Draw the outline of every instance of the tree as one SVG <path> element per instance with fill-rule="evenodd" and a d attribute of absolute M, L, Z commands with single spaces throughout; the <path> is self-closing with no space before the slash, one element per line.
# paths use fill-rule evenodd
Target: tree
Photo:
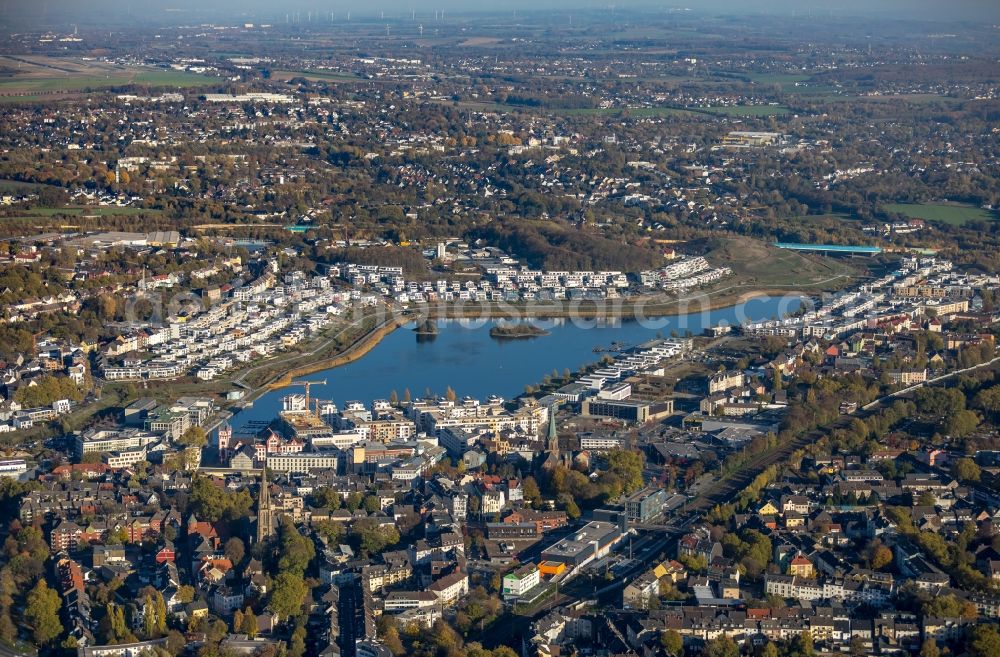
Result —
<path fill-rule="evenodd" d="M 189 499 L 189 511 L 195 514 L 200 519 L 214 522 L 223 518 L 234 519 L 248 517 L 253 503 L 253 499 L 247 490 L 229 491 L 213 483 L 206 477 L 195 477 L 192 483 Z"/>
<path fill-rule="evenodd" d="M 25 617 L 31 627 L 36 644 L 44 647 L 64 632 L 59 614 L 61 603 L 59 593 L 49 588 L 44 579 L 40 579 L 29 593 L 26 600 Z"/>
<path fill-rule="evenodd" d="M 608 471 L 621 479 L 624 493 L 629 494 L 638 490 L 644 485 L 642 476 L 644 465 L 643 451 L 628 451 L 619 449 L 610 451 L 607 455 Z"/>
<path fill-rule="evenodd" d="M 290 618 L 301 613 L 302 607 L 309 589 L 300 575 L 296 576 L 288 572 L 282 572 L 274 579 L 274 586 L 267 607 L 279 618 Z"/>
<path fill-rule="evenodd" d="M 559 497 L 559 504 L 563 509 L 570 520 L 575 520 L 580 517 L 581 511 L 573 498 L 568 494 L 564 494 Z"/>
<path fill-rule="evenodd" d="M 302 625 L 297 626 L 292 635 L 287 652 L 287 657 L 301 657 L 305 654 L 306 646 L 305 642 L 306 636 L 306 628 Z"/>
<path fill-rule="evenodd" d="M 287 516 L 281 516 L 279 531 L 279 551 L 280 557 L 278 565 L 280 573 L 288 573 L 302 577 L 315 555 L 315 547 L 313 541 L 299 533 L 291 519 Z"/>
<path fill-rule="evenodd" d="M 313 528 L 316 533 L 326 539 L 328 544 L 337 545 L 342 541 L 345 531 L 343 525 L 339 522 L 325 520 L 327 521 L 319 521 L 314 523 Z"/>
<path fill-rule="evenodd" d="M 393 625 L 380 635 L 383 643 L 391 652 L 395 657 L 399 657 L 405 654 L 406 650 L 400 637 L 398 628 Z"/>
<path fill-rule="evenodd" d="M 889 565 L 893 562 L 893 555 L 892 550 L 883 544 L 879 544 L 872 552 L 871 563 L 873 569 L 879 570 Z"/>
<path fill-rule="evenodd" d="M 733 639 L 725 635 L 710 640 L 706 643 L 704 653 L 705 657 L 740 657 L 740 653 L 739 648 Z"/>
<path fill-rule="evenodd" d="M 335 510 L 340 508 L 343 502 L 343 499 L 340 494 L 329 487 L 324 486 L 313 491 L 312 496 L 312 504 L 317 507 L 326 508 Z"/>
<path fill-rule="evenodd" d="M 795 641 L 798 653 L 804 657 L 811 657 L 814 653 L 813 639 L 809 630 L 803 630 L 799 636 Z"/>
<path fill-rule="evenodd" d="M 240 631 L 252 639 L 258 634 L 258 622 L 253 610 L 248 606 L 243 613 L 240 625 Z"/>
<path fill-rule="evenodd" d="M 1000 632 L 993 626 L 984 624 L 980 624 L 973 629 L 970 634 L 969 653 L 970 657 L 995 657 L 1000 654 Z"/>
<path fill-rule="evenodd" d="M 165 633 L 167 629 L 166 625 L 167 615 L 167 611 L 165 601 L 161 592 L 157 590 L 154 600 L 156 616 L 156 629 L 161 634 Z"/>
<path fill-rule="evenodd" d="M 531 506 L 536 507 L 540 506 L 542 499 L 541 491 L 534 477 L 528 476 L 523 481 L 522 485 L 524 498 Z"/>
<path fill-rule="evenodd" d="M 144 599 L 143 604 L 143 633 L 146 638 L 151 638 L 155 635 L 157 625 L 155 608 L 151 596 L 147 595 Z"/>
<path fill-rule="evenodd" d="M 379 553 L 388 547 L 394 545 L 400 541 L 400 535 L 395 526 L 378 524 L 374 519 L 364 518 L 355 522 L 351 528 L 351 534 L 361 549 L 370 555 Z"/>
<path fill-rule="evenodd" d="M 761 657 L 779 657 L 778 649 L 775 643 L 769 641 L 764 647 L 761 653 Z"/>
<path fill-rule="evenodd" d="M 980 418 L 976 412 L 969 410 L 960 410 L 950 415 L 945 421 L 942 428 L 949 435 L 955 438 L 961 438 L 967 436 L 976 430 L 980 422 Z"/>
<path fill-rule="evenodd" d="M 961 601 L 953 595 L 948 594 L 946 595 L 938 595 L 924 603 L 921 610 L 925 616 L 934 616 L 940 618 L 976 618 L 976 607 L 970 603 Z"/>
<path fill-rule="evenodd" d="M 917 537 L 917 542 L 922 549 L 939 563 L 945 567 L 949 566 L 951 561 L 948 542 L 940 535 L 931 531 L 922 531 Z M 938 600 L 948 596 L 940 596 Z"/>
<path fill-rule="evenodd" d="M 975 397 L 973 401 L 974 406 L 989 413 L 996 415 L 1000 415 L 1000 385 L 996 385 L 987 389 L 981 390 Z"/>
<path fill-rule="evenodd" d="M 681 657 L 683 653 L 683 639 L 677 631 L 672 629 L 661 632 L 660 639 L 661 644 L 667 653 L 675 657 Z"/>
<path fill-rule="evenodd" d="M 940 651 L 935 640 L 930 638 L 924 641 L 920 650 L 919 657 L 940 657 Z"/>
<path fill-rule="evenodd" d="M 198 426 L 193 426 L 188 429 L 178 438 L 178 442 L 184 446 L 202 448 L 207 444 L 207 436 L 204 430 Z"/>
<path fill-rule="evenodd" d="M 242 563 L 245 555 L 245 546 L 243 542 L 239 537 L 233 536 L 226 541 L 224 548 L 224 552 L 226 556 L 235 567 Z"/>
<path fill-rule="evenodd" d="M 125 622 L 124 611 L 121 606 L 111 603 L 107 603 L 105 610 L 105 617 L 106 621 L 105 634 L 107 642 L 115 642 L 120 641 L 125 638 L 128 633 L 128 628 Z"/>
<path fill-rule="evenodd" d="M 184 649 L 187 643 L 187 642 L 183 634 L 176 630 L 170 630 L 166 637 L 167 639 L 166 647 L 169 654 L 174 655 L 180 654 Z"/>
<path fill-rule="evenodd" d="M 968 482 L 979 482 L 981 475 L 981 468 L 970 458 L 958 458 L 955 462 L 952 468 L 952 476 L 961 481 Z"/>
<path fill-rule="evenodd" d="M 447 400 L 453 402 L 457 399 L 457 395 L 455 391 L 449 386 L 448 386 L 446 390 L 446 394 L 445 395 Z"/>
<path fill-rule="evenodd" d="M 965 409 L 965 397 L 963 393 L 955 388 L 925 387 L 914 391 L 914 399 L 917 407 L 922 414 L 933 416 L 946 416 Z"/>
<path fill-rule="evenodd" d="M 358 510 L 363 501 L 363 495 L 359 492 L 355 491 L 348 494 L 345 503 L 346 508 L 353 513 Z"/>
<path fill-rule="evenodd" d="M 379 498 L 375 495 L 368 495 L 363 499 L 362 506 L 363 509 L 370 514 L 372 513 L 376 513 L 381 510 L 381 504 Z"/>
<path fill-rule="evenodd" d="M 384 614 L 378 618 L 376 623 L 377 631 L 379 637 L 382 641 L 396 657 L 403 655 L 406 651 L 401 639 L 397 620 L 395 616 Z"/>

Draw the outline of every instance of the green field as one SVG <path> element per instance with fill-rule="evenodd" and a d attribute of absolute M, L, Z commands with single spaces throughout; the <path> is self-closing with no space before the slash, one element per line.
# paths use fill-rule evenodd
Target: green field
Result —
<path fill-rule="evenodd" d="M 221 82 L 220 78 L 181 71 L 143 66 L 128 66 L 112 62 L 72 57 L 50 57 L 38 55 L 0 55 L 0 103 L 49 102 L 57 95 L 86 92 L 135 85 L 173 89 L 205 86 Z"/>
<path fill-rule="evenodd" d="M 59 75 L 40 77 L 20 77 L 0 79 L 0 95 L 11 96 L 4 100 L 35 99 L 39 95 L 97 90 L 130 85 L 139 85 L 155 87 L 186 88 L 210 85 L 219 82 L 218 78 L 184 72 L 153 69 L 114 69 L 103 74 L 83 75 Z"/>
<path fill-rule="evenodd" d="M 886 211 L 902 214 L 908 217 L 956 225 L 963 225 L 971 221 L 981 220 L 985 221 L 1000 220 L 1000 215 L 994 212 L 970 205 L 943 203 L 903 204 L 886 204 L 882 209 Z"/>

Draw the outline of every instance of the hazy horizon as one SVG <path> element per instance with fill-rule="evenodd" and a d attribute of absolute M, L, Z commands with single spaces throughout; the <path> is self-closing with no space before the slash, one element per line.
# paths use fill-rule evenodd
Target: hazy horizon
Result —
<path fill-rule="evenodd" d="M 832 16 L 874 16 L 884 18 L 993 22 L 1000 21 L 1000 3 L 990 0 L 955 0 L 947 3 L 938 0 L 841 0 L 831 3 L 816 2 L 804 3 L 793 0 L 700 0 L 696 2 L 669 2 L 639 1 L 623 3 L 612 0 L 507 0 L 499 3 L 485 0 L 378 0 L 371 2 L 348 0 L 289 0 L 280 4 L 263 0 L 93 0 L 84 4 L 76 0 L 43 0 L 29 4 L 19 0 L 0 0 L 0 19 L 30 21 L 37 20 L 40 24 L 112 14 L 119 14 L 137 19 L 141 14 L 156 22 L 193 16 L 217 17 L 255 17 L 261 20 L 272 20 L 283 17 L 287 12 L 300 12 L 302 21 L 306 20 L 310 12 L 326 16 L 351 11 L 358 20 L 386 13 L 386 18 L 401 18 L 413 12 L 429 16 L 441 10 L 458 14 L 513 11 L 576 11 L 609 10 L 612 5 L 619 11 L 687 8 L 695 12 L 736 15 L 761 14 Z"/>

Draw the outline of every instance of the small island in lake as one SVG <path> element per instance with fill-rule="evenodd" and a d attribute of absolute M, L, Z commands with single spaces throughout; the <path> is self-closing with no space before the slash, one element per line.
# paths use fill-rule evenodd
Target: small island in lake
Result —
<path fill-rule="evenodd" d="M 515 339 L 536 337 L 548 335 L 548 331 L 527 323 L 508 324 L 497 324 L 490 329 L 490 336 L 499 339 Z"/>
<path fill-rule="evenodd" d="M 435 320 L 427 319 L 416 326 L 413 330 L 418 336 L 423 335 L 436 335 L 440 332 Z"/>

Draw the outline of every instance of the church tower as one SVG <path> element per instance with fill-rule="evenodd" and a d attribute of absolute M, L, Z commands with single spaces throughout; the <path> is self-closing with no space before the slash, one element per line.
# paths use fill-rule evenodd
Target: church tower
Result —
<path fill-rule="evenodd" d="M 269 487 L 266 477 L 266 471 L 262 468 L 261 473 L 260 489 L 258 498 L 257 521 L 257 542 L 263 542 L 274 533 L 273 514 L 270 497 Z"/>
<path fill-rule="evenodd" d="M 548 422 L 547 437 L 548 451 L 556 453 L 558 456 L 559 451 L 557 426 L 556 421 L 556 411 L 558 407 L 555 403 L 548 410 Z"/>
<path fill-rule="evenodd" d="M 218 450 L 220 462 L 224 464 L 228 462 L 229 454 L 232 438 L 232 428 L 228 423 L 224 423 L 218 430 Z"/>
<path fill-rule="evenodd" d="M 556 412 L 558 408 L 558 404 L 553 404 L 549 409 L 548 426 L 546 438 L 547 442 L 546 457 L 542 464 L 542 468 L 546 470 L 551 470 L 562 464 L 562 460 L 559 447 L 559 441 L 556 420 Z"/>

